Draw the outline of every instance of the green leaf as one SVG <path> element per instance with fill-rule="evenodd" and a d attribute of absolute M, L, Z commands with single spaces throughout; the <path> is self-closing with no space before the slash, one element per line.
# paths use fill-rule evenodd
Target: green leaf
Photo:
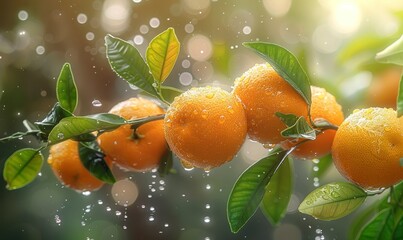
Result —
<path fill-rule="evenodd" d="M 377 240 L 392 239 L 394 228 L 393 224 L 394 226 L 393 214 L 392 209 L 388 208 L 387 208 L 378 213 L 363 229 L 360 234 L 358 238 L 360 240 Z"/>
<path fill-rule="evenodd" d="M 55 126 L 59 123 L 61 119 L 72 116 L 72 114 L 63 108 L 61 106 L 59 102 L 57 102 L 45 118 L 40 122 L 35 122 L 35 124 L 40 130 L 46 134 L 49 134 L 53 128 Z"/>
<path fill-rule="evenodd" d="M 281 135 L 285 137 L 292 138 L 301 138 L 305 139 L 314 140 L 316 139 L 316 134 L 315 129 L 312 128 L 307 122 L 304 117 L 298 117 L 297 121 L 292 125 L 281 131 Z"/>
<path fill-rule="evenodd" d="M 394 42 L 390 45 L 380 52 L 376 54 L 376 60 L 383 63 L 391 63 L 396 64 L 402 66 L 403 64 L 403 34 L 398 40 Z"/>
<path fill-rule="evenodd" d="M 374 51 L 383 47 L 385 43 L 385 38 L 378 35 L 360 35 L 354 39 L 353 39 L 346 44 L 341 50 L 338 54 L 337 59 L 338 64 L 345 64 L 351 60 L 360 57 L 361 61 L 366 61 L 373 56 L 373 51 Z"/>
<path fill-rule="evenodd" d="M 183 91 L 179 89 L 173 87 L 165 86 L 161 86 L 161 90 L 163 98 L 170 103 L 172 103 L 175 97 L 178 96 L 183 93 Z"/>
<path fill-rule="evenodd" d="M 173 154 L 171 150 L 169 149 L 168 149 L 163 156 L 159 165 L 158 170 L 160 177 L 163 177 L 167 175 L 172 172 L 173 162 Z"/>
<path fill-rule="evenodd" d="M 279 224 L 285 215 L 287 210 L 288 205 L 291 197 L 293 184 L 293 170 L 291 162 L 290 163 L 291 159 L 287 158 L 272 177 L 269 183 L 266 188 L 260 207 L 262 211 L 274 226 L 275 225 Z"/>
<path fill-rule="evenodd" d="M 333 163 L 331 154 L 329 154 L 325 156 L 319 159 L 318 158 L 319 162 L 314 165 L 317 167 L 317 171 L 312 168 L 311 174 L 311 178 L 315 178 L 315 177 L 319 178 L 323 177 L 323 176 L 332 165 L 332 163 Z"/>
<path fill-rule="evenodd" d="M 363 203 L 367 196 L 366 192 L 359 187 L 350 183 L 346 183 L 341 182 L 337 183 L 331 183 L 320 187 L 309 193 L 303 201 L 298 208 L 300 212 L 310 215 L 318 219 L 323 220 L 333 220 L 338 219 L 347 215 L 351 213 Z"/>
<path fill-rule="evenodd" d="M 397 113 L 398 117 L 402 117 L 403 115 L 403 75 L 402 75 L 400 80 L 398 92 L 397 103 Z"/>
<path fill-rule="evenodd" d="M 73 114 L 74 110 L 75 111 L 78 101 L 77 89 L 71 69 L 70 64 L 66 62 L 63 66 L 58 78 L 56 88 L 56 95 L 61 107 Z"/>
<path fill-rule="evenodd" d="M 236 233 L 242 228 L 255 212 L 259 206 L 265 193 L 265 189 L 271 178 L 290 151 L 287 151 L 279 149 L 275 149 L 270 154 L 270 155 L 260 160 L 251 166 L 245 171 L 242 173 L 234 185 L 229 197 L 227 205 L 227 215 L 230 226 L 232 232 Z"/>
<path fill-rule="evenodd" d="M 395 240 L 399 240 L 403 239 L 403 230 L 402 232 L 403 226 L 403 219 L 402 217 L 396 226 L 393 234 L 393 235 L 392 239 Z"/>
<path fill-rule="evenodd" d="M 367 223 L 374 215 L 374 214 L 378 212 L 379 202 L 380 201 L 377 201 L 363 209 L 363 211 L 356 216 L 350 226 L 348 232 L 348 239 L 351 240 L 355 240 L 364 227 Z"/>
<path fill-rule="evenodd" d="M 96 131 L 105 130 L 112 130 L 126 123 L 124 119 L 116 115 L 107 113 L 102 113 L 104 114 L 100 114 L 85 116 L 78 116 L 68 117 L 61 120 L 52 130 L 49 135 L 49 143 L 53 144 L 72 138 L 76 138 L 81 135 L 91 133 Z"/>
<path fill-rule="evenodd" d="M 96 141 L 90 142 L 79 142 L 78 148 L 80 159 L 86 169 L 94 176 L 104 182 L 111 184 L 115 183 L 115 179 L 104 158 L 105 156 L 100 149 Z"/>
<path fill-rule="evenodd" d="M 39 151 L 34 149 L 29 148 L 25 148 L 19 150 L 15 152 L 6 160 L 3 172 L 4 179 L 7 183 L 6 188 L 10 190 L 17 189 L 23 187 L 33 181 L 37 176 L 42 166 L 43 162 L 43 157 Z"/>
<path fill-rule="evenodd" d="M 146 51 L 146 59 L 149 66 L 152 74 L 155 80 L 160 83 L 164 82 L 169 75 L 173 68 L 176 62 L 180 49 L 180 44 L 173 28 L 169 28 L 161 33 L 151 40 L 148 47 Z"/>
<path fill-rule="evenodd" d="M 106 48 L 106 52 L 109 63 L 111 67 L 118 75 L 129 83 L 143 90 L 149 94 L 153 96 L 157 96 L 157 93 L 153 85 L 154 79 L 150 72 L 148 65 L 145 62 L 138 51 L 134 46 L 127 42 L 121 39 L 114 37 L 108 34 L 105 38 Z"/>
<path fill-rule="evenodd" d="M 305 71 L 302 67 L 297 58 L 290 52 L 286 49 L 278 45 L 269 43 L 261 42 L 247 42 L 242 45 L 253 50 L 270 63 L 270 64 L 280 76 L 290 84 L 303 98 L 310 107 L 311 103 L 311 96 L 310 81 Z"/>
<path fill-rule="evenodd" d="M 300 117 L 293 114 L 285 114 L 280 112 L 276 112 L 275 115 L 288 127 L 295 125 L 299 118 Z"/>

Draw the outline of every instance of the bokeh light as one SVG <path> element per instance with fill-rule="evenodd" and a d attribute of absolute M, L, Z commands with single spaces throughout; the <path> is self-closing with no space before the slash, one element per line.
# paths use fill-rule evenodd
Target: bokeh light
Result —
<path fill-rule="evenodd" d="M 197 34 L 193 36 L 187 41 L 186 46 L 187 51 L 191 58 L 198 61 L 205 61 L 209 59 L 212 55 L 213 51 L 213 47 L 211 41 L 208 37 L 205 36 L 200 34 Z"/>
<path fill-rule="evenodd" d="M 126 207 L 132 205 L 136 200 L 139 194 L 138 188 L 136 184 L 132 181 L 128 179 L 122 179 L 113 184 L 111 191 L 111 194 L 115 202 L 120 205 Z"/>

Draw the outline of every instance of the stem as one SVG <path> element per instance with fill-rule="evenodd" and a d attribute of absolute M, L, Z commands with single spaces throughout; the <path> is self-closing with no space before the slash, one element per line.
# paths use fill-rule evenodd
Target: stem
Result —
<path fill-rule="evenodd" d="M 168 106 L 171 104 L 167 101 L 165 99 L 162 94 L 161 87 L 162 86 L 160 82 L 158 82 L 157 85 L 156 89 L 157 91 L 157 95 L 160 100 L 165 104 Z"/>
<path fill-rule="evenodd" d="M 164 119 L 165 115 L 166 114 L 158 114 L 160 115 L 155 115 L 147 117 L 137 119 L 129 120 L 126 121 L 127 124 L 131 124 L 135 126 L 139 126 L 145 123 L 158 120 Z"/>
<path fill-rule="evenodd" d="M 0 138 L 0 143 L 8 141 L 15 139 L 19 139 L 25 136 L 34 135 L 40 134 L 42 132 L 39 130 L 30 130 L 32 131 L 22 132 L 17 132 L 9 136 L 2 138 Z"/>

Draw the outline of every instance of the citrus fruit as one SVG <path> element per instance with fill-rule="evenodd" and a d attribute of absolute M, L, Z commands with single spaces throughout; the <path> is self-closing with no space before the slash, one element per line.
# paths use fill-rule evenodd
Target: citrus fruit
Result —
<path fill-rule="evenodd" d="M 402 74 L 402 68 L 392 67 L 385 70 L 374 76 L 370 85 L 368 89 L 367 96 L 367 102 L 369 106 L 376 107 L 381 107 L 392 108 L 396 109 L 396 105 L 399 86 L 399 82 Z"/>
<path fill-rule="evenodd" d="M 397 118 L 397 113 L 393 109 L 381 108 L 368 108 L 355 111 L 349 116 L 345 120 L 340 126 L 335 136 L 332 148 L 332 153 L 334 164 L 342 175 L 351 181 L 365 188 L 371 189 L 388 187 L 397 183 L 403 179 L 403 168 L 400 163 L 403 153 L 403 118 Z"/>
<path fill-rule="evenodd" d="M 334 96 L 326 91 L 325 89 L 313 86 L 311 86 L 311 118 L 313 122 L 316 119 L 324 119 L 328 122 L 332 124 L 337 126 L 341 124 L 344 119 L 344 117 L 341 106 L 337 102 Z M 302 159 L 310 159 L 322 157 L 330 152 L 336 130 L 332 129 L 327 129 L 318 134 L 317 135 L 315 140 L 307 141 L 298 146 L 292 153 L 293 156 Z M 292 140 L 283 141 L 282 146 L 283 148 L 288 149 L 295 145 L 302 140 L 294 139 Z"/>
<path fill-rule="evenodd" d="M 199 88 L 193 88 L 175 98 L 173 102 L 168 109 L 164 121 L 164 127 L 166 139 L 172 151 L 182 160 L 196 167 L 208 170 L 221 165 L 233 159 L 244 141 L 247 128 L 245 114 L 241 104 L 233 95 L 228 92 L 217 87 L 201 87 Z"/>
<path fill-rule="evenodd" d="M 134 130 L 131 125 L 127 124 L 120 127 L 112 131 L 103 133 L 98 137 L 98 142 L 100 147 L 109 159 L 123 169 L 130 171 L 148 171 L 158 166 L 164 154 L 167 150 L 166 142 L 164 137 L 163 124 L 163 120 L 155 120 L 141 125 Z M 149 100 L 142 98 L 130 98 L 114 106 L 109 112 L 121 116 L 127 120 L 131 120 L 156 115 L 163 114 L 164 110 L 155 103 Z"/>
<path fill-rule="evenodd" d="M 276 111 L 286 114 L 292 114 L 306 117 L 308 112 L 307 104 L 297 91 L 288 83 L 268 64 L 257 64 L 246 72 L 240 77 L 235 80 L 233 94 L 241 100 L 246 114 L 248 130 L 248 134 L 251 139 L 264 144 L 277 144 L 286 139 L 281 135 L 281 131 L 285 129 L 286 125 L 275 115 Z"/>
<path fill-rule="evenodd" d="M 69 187 L 78 191 L 91 191 L 99 189 L 103 184 L 103 182 L 92 175 L 84 166 L 81 162 L 79 155 L 78 148 L 78 142 L 71 140 L 67 140 L 60 143 L 51 146 L 49 152 L 48 162 L 52 169 L 56 177 L 65 185 Z"/>

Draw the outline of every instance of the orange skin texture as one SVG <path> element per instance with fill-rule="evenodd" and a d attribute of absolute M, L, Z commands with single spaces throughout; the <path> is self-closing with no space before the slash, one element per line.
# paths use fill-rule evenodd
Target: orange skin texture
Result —
<path fill-rule="evenodd" d="M 208 170 L 212 168 L 217 167 L 231 160 L 239 150 L 245 139 L 246 135 L 247 125 L 244 111 L 240 102 L 231 94 L 217 87 L 192 88 L 175 99 L 167 111 L 164 121 L 164 127 L 166 139 L 173 152 L 182 160 L 197 168 L 202 168 Z"/>
<path fill-rule="evenodd" d="M 306 102 L 292 86 L 288 83 L 268 64 L 258 64 L 247 71 L 240 77 L 235 80 L 235 84 L 233 94 L 241 100 L 246 114 L 248 130 L 248 134 L 251 139 L 264 144 L 278 144 L 286 139 L 281 135 L 281 131 L 285 129 L 286 125 L 275 115 L 276 111 L 286 114 L 292 114 L 307 117 L 308 109 Z"/>
<path fill-rule="evenodd" d="M 137 137 L 133 138 L 133 130 L 130 125 L 124 125 L 112 131 L 103 133 L 98 137 L 98 143 L 103 151 L 109 159 L 123 169 L 130 171 L 148 171 L 158 166 L 167 149 L 163 128 L 163 120 L 156 120 L 141 125 L 135 131 Z M 110 113 L 118 115 L 128 120 L 138 119 L 139 118 L 163 114 L 165 111 L 152 101 L 141 98 L 131 98 L 118 104 L 111 109 Z"/>
<path fill-rule="evenodd" d="M 103 186 L 103 182 L 95 177 L 83 166 L 79 157 L 78 148 L 78 142 L 71 140 L 66 140 L 66 141 L 56 144 L 50 147 L 48 162 L 52 169 L 55 175 L 64 185 L 68 187 L 76 190 L 80 192 L 83 191 L 93 191 L 98 189 Z"/>
<path fill-rule="evenodd" d="M 368 89 L 367 98 L 367 102 L 369 106 L 377 107 L 381 107 L 392 108 L 396 109 L 396 105 L 398 93 L 399 83 L 402 73 L 402 69 L 397 67 L 391 67 L 376 75 L 374 77 Z"/>
<path fill-rule="evenodd" d="M 403 179 L 403 168 L 400 164 L 400 160 L 403 156 L 403 118 L 397 118 L 396 112 L 392 109 L 380 108 L 368 108 L 354 111 L 340 126 L 337 132 L 333 143 L 332 150 L 333 161 L 339 172 L 346 178 L 364 188 L 371 189 L 386 188 L 398 183 Z"/>
<path fill-rule="evenodd" d="M 313 121 L 320 118 L 325 119 L 333 125 L 338 126 L 342 123 L 344 119 L 344 115 L 342 111 L 342 107 L 338 104 L 334 96 L 326 91 L 325 89 L 313 86 L 311 88 L 312 97 L 311 112 L 311 117 Z M 316 136 L 315 140 L 305 142 L 296 148 L 292 153 L 293 156 L 302 159 L 310 159 L 319 158 L 326 155 L 330 152 L 334 137 L 337 131 L 332 129 L 327 129 Z M 296 142 L 300 142 L 302 140 L 290 140 L 282 143 L 282 147 L 286 149 L 290 148 L 296 144 Z"/>

